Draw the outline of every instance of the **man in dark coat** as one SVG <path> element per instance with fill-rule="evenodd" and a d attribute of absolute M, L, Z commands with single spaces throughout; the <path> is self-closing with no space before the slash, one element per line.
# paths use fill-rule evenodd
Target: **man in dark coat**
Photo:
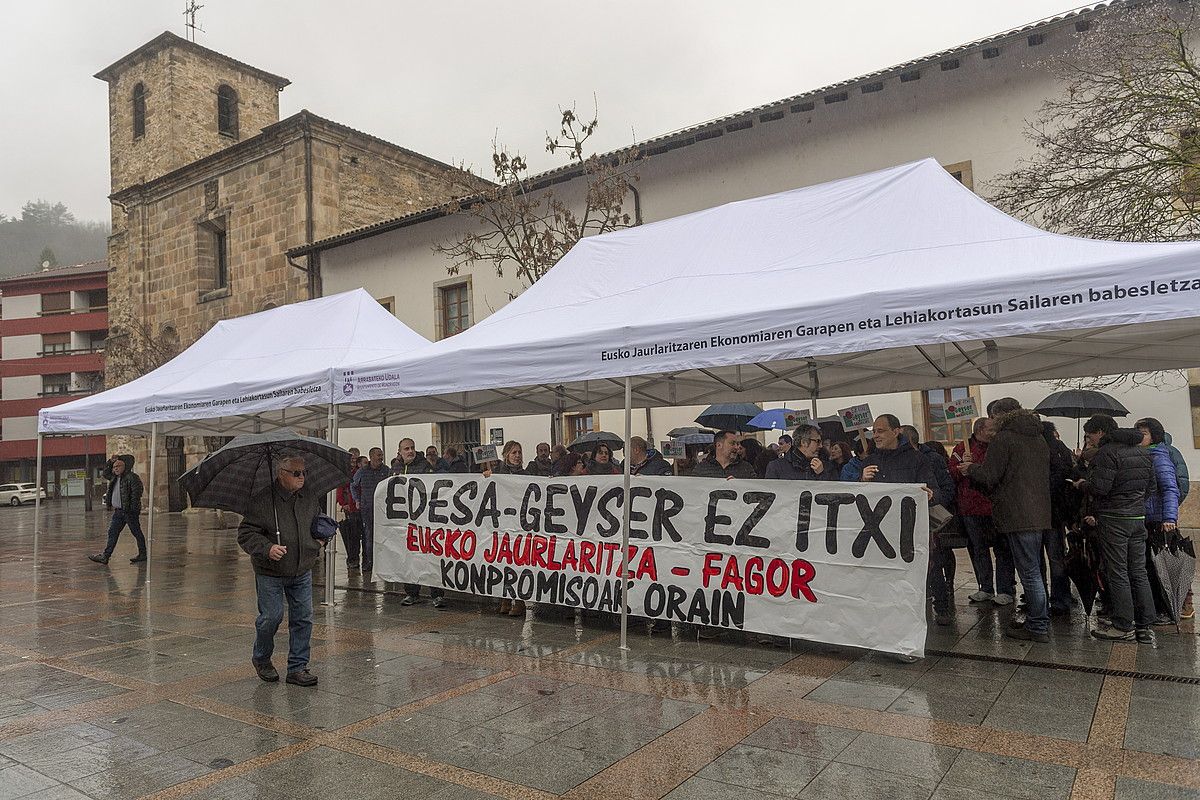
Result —
<path fill-rule="evenodd" d="M 1025 623 L 1021 627 L 1009 626 L 1005 633 L 1013 638 L 1044 643 L 1049 641 L 1049 611 L 1047 587 L 1041 571 L 1043 532 L 1051 528 L 1051 506 L 1048 479 L 1050 467 L 1049 448 L 1042 434 L 1041 420 L 1038 414 L 1022 408 L 1015 398 L 1000 398 L 989 405 L 989 413 L 995 421 L 997 432 L 988 449 L 986 461 L 964 463 L 961 468 L 975 483 L 986 488 L 993 507 L 993 521 L 998 532 L 1008 538 L 1015 565 L 1024 590 L 1027 609 Z"/>
<path fill-rule="evenodd" d="M 816 481 L 839 479 L 839 469 L 830 459 L 822 460 L 820 456 L 822 441 L 822 431 L 815 425 L 801 425 L 795 431 L 791 447 L 781 456 L 770 461 L 767 466 L 765 475 L 767 479 Z"/>
<path fill-rule="evenodd" d="M 1134 640 L 1151 645 L 1155 640 L 1151 628 L 1155 617 L 1155 606 L 1146 566 L 1145 502 L 1147 494 L 1158 492 L 1157 479 L 1150 450 L 1141 447 L 1142 433 L 1134 429 L 1119 429 L 1114 419 L 1105 415 L 1096 415 L 1083 426 L 1089 445 L 1100 448 L 1090 463 L 1086 478 L 1075 482 L 1076 487 L 1093 498 L 1093 513 L 1098 524 L 1105 563 L 1105 575 L 1111 610 L 1111 624 L 1092 630 L 1092 636 L 1106 640 Z"/>
<path fill-rule="evenodd" d="M 919 484 L 923 486 L 931 505 L 943 502 L 936 475 L 930 461 L 903 434 L 900 422 L 894 415 L 885 414 L 874 420 L 872 432 L 875 450 L 864 459 L 862 478 L 863 482 Z M 941 567 L 941 555 L 935 541 L 930 541 L 927 579 L 933 598 L 936 625 L 950 625 L 951 592 Z"/>
<path fill-rule="evenodd" d="M 465 458 L 455 447 L 451 446 L 446 448 L 444 458 L 446 465 L 445 472 L 451 474 L 465 474 L 469 472 L 469 468 Z"/>
<path fill-rule="evenodd" d="M 369 462 L 361 467 L 353 474 L 350 483 L 350 491 L 361 515 L 362 529 L 361 568 L 363 573 L 371 573 L 373 568 L 374 518 L 374 498 L 376 487 L 391 475 L 391 469 L 383 463 L 383 450 L 378 447 L 371 447 L 368 453 Z"/>
<path fill-rule="evenodd" d="M 398 475 L 431 474 L 434 472 L 428 461 L 416 452 L 415 443 L 411 438 L 405 438 L 400 441 L 398 448 L 398 458 L 393 464 L 393 474 Z M 420 585 L 416 584 L 404 584 L 405 595 L 400 605 L 412 605 L 419 601 Z M 444 591 L 439 588 L 431 588 L 430 593 L 434 607 L 441 608 L 444 604 Z"/>
<path fill-rule="evenodd" d="M 259 677 L 265 682 L 277 682 L 279 676 L 271 661 L 275 635 L 282 620 L 286 601 L 289 626 L 289 647 L 286 682 L 303 687 L 314 687 L 319 679 L 308 670 L 312 624 L 312 569 L 321 557 L 324 545 L 311 535 L 313 521 L 319 512 L 322 498 L 305 491 L 306 468 L 303 457 L 289 457 L 277 464 L 275 482 L 252 497 L 238 532 L 238 545 L 250 556 L 255 575 L 259 614 L 255 622 L 256 632 L 252 662 Z"/>
<path fill-rule="evenodd" d="M 673 466 L 657 451 L 650 447 L 647 441 L 643 437 L 635 436 L 630 438 L 630 475 L 663 476 L 674 476 Z"/>
<path fill-rule="evenodd" d="M 712 448 L 705 459 L 696 464 L 691 473 L 692 477 L 755 479 L 757 477 L 752 465 L 740 460 L 738 456 L 740 449 L 737 439 L 737 435 L 734 431 L 722 430 L 715 434 Z"/>
<path fill-rule="evenodd" d="M 528 463 L 526 470 L 526 474 L 533 476 L 548 477 L 552 477 L 554 464 L 551 458 L 551 448 L 549 444 L 544 442 L 538 444 L 536 448 L 536 457 Z"/>
<path fill-rule="evenodd" d="M 127 526 L 137 542 L 138 554 L 129 563 L 139 563 L 147 561 L 147 546 L 140 524 L 141 501 L 144 489 L 143 484 L 139 476 L 133 472 L 134 456 L 124 453 L 111 459 L 106 463 L 103 476 L 110 481 L 105 502 L 113 511 L 108 531 L 106 547 L 102 552 L 89 555 L 89 559 L 97 563 L 107 564 L 113 553 L 121 532 Z"/>

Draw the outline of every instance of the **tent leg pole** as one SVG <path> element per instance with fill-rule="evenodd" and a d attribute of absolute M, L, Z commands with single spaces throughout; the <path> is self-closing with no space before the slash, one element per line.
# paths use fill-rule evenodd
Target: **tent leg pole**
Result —
<path fill-rule="evenodd" d="M 42 469 L 43 461 L 43 435 L 39 430 L 36 443 L 35 488 L 34 531 L 34 569 L 37 565 L 41 515 L 41 504 L 40 500 L 43 487 Z"/>
<path fill-rule="evenodd" d="M 325 581 L 325 597 L 323 605 L 328 606 L 335 606 L 334 593 L 337 536 L 335 534 L 326 550 Z M 328 433 L 329 441 L 335 445 L 338 441 L 338 410 L 336 404 L 330 403 L 328 413 Z M 336 488 L 328 496 L 327 503 L 331 517 L 336 514 Z"/>
<path fill-rule="evenodd" d="M 629 535 L 631 491 L 631 454 L 632 382 L 631 377 L 625 377 L 624 406 L 625 414 L 624 441 L 625 455 L 623 469 L 622 539 L 620 567 L 621 592 L 620 635 L 620 650 L 628 650 L 627 632 L 628 624 L 628 598 L 627 594 L 630 584 L 627 578 L 628 569 Z"/>
<path fill-rule="evenodd" d="M 148 496 L 149 500 L 148 521 L 146 536 L 147 551 L 146 572 L 146 584 L 151 583 L 152 546 L 156 513 L 155 504 L 156 471 L 158 434 L 158 422 L 152 422 L 151 429 L 149 471 L 149 481 Z"/>

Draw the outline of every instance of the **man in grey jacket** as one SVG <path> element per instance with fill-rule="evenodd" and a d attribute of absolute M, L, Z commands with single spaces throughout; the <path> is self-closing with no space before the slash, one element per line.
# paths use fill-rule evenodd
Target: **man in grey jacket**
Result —
<path fill-rule="evenodd" d="M 315 686 L 319 679 L 308 670 L 312 624 L 312 569 L 320 558 L 324 546 L 311 535 L 312 524 L 320 509 L 320 499 L 304 489 L 306 470 L 303 458 L 290 456 L 277 464 L 276 479 L 271 486 L 252 497 L 238 532 L 238 544 L 250 556 L 255 573 L 258 608 L 252 662 L 259 677 L 265 682 L 277 682 L 280 676 L 271 662 L 275 635 L 282 621 L 286 601 L 289 626 L 289 648 L 286 683 L 307 687 Z"/>

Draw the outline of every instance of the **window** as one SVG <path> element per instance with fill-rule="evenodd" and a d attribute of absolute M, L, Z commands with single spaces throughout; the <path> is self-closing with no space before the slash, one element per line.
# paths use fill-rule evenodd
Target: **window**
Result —
<path fill-rule="evenodd" d="M 65 374 L 43 375 L 43 386 L 42 395 L 50 395 L 67 394 L 70 390 L 70 373 Z"/>
<path fill-rule="evenodd" d="M 142 137 L 145 133 L 145 88 L 143 84 L 139 82 L 134 88 L 132 94 L 132 130 L 134 139 Z"/>
<path fill-rule="evenodd" d="M 238 97 L 236 91 L 228 85 L 223 85 L 218 88 L 217 95 L 217 114 L 218 132 L 222 135 L 238 139 Z"/>
<path fill-rule="evenodd" d="M 229 284 L 228 261 L 228 251 L 227 232 L 223 229 L 213 231 L 213 240 L 216 288 L 226 288 Z"/>
<path fill-rule="evenodd" d="M 1185 165 L 1182 170 L 1181 191 L 1181 199 L 1192 205 L 1200 199 L 1200 170 L 1196 165 L 1200 160 L 1200 131 L 1196 128 L 1185 128 L 1179 132 L 1179 145 L 1181 160 Z"/>
<path fill-rule="evenodd" d="M 70 292 L 55 293 L 45 294 L 41 295 L 42 315 L 69 312 L 71 307 L 71 297 Z"/>
<path fill-rule="evenodd" d="M 81 392 L 92 393 L 100 391 L 104 388 L 104 376 L 102 372 L 86 372 L 78 374 L 76 382 L 75 391 Z"/>
<path fill-rule="evenodd" d="M 54 334 L 42 334 L 42 355 L 65 354 L 71 349 L 71 333 L 58 333 Z"/>
<path fill-rule="evenodd" d="M 382 298 L 377 298 L 378 303 L 391 314 L 395 315 L 395 300 L 393 296 Z"/>
<path fill-rule="evenodd" d="M 973 181 L 973 169 L 971 161 L 963 161 L 955 163 L 944 165 L 944 169 L 953 177 L 968 189 L 974 190 Z"/>
<path fill-rule="evenodd" d="M 231 284 L 229 242 L 226 217 L 222 216 L 202 221 L 197 228 L 197 265 L 199 269 L 199 286 L 202 294 L 230 288 Z"/>
<path fill-rule="evenodd" d="M 564 416 L 566 444 L 571 444 L 580 437 L 595 430 L 595 418 L 593 414 L 589 413 L 585 414 L 569 414 Z"/>
<path fill-rule="evenodd" d="M 974 419 L 967 419 L 946 421 L 945 404 L 971 397 L 968 388 L 953 388 L 951 389 L 935 389 L 924 392 L 925 410 L 925 434 L 927 439 L 939 441 L 947 444 L 968 438 L 971 434 Z"/>
<path fill-rule="evenodd" d="M 86 293 L 88 308 L 92 310 L 103 310 L 107 309 L 108 303 L 108 293 L 106 289 L 101 289 L 97 290 L 91 290 Z"/>
<path fill-rule="evenodd" d="M 455 285 L 440 287 L 439 291 L 441 312 L 440 317 L 441 327 L 440 334 L 443 339 L 461 332 L 470 326 L 469 297 L 469 288 L 467 283 L 460 283 Z"/>

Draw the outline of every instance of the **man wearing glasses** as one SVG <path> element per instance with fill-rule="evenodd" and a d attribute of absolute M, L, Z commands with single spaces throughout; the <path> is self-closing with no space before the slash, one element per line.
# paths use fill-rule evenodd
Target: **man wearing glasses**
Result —
<path fill-rule="evenodd" d="M 306 467 L 302 457 L 288 457 L 278 463 L 274 484 L 252 497 L 238 532 L 238 544 L 250 556 L 255 573 L 258 608 L 252 663 L 259 677 L 265 682 L 277 682 L 280 676 L 271 662 L 275 635 L 282 621 L 286 601 L 289 626 L 289 647 L 286 682 L 303 687 L 314 687 L 319 681 L 308 669 L 312 623 L 312 570 L 322 554 L 322 544 L 311 535 L 313 521 L 319 512 L 319 498 L 305 490 Z"/>
<path fill-rule="evenodd" d="M 796 429 L 792 445 L 782 456 L 771 461 L 767 468 L 765 478 L 771 479 L 815 481 L 820 480 L 838 480 L 838 471 L 829 459 L 821 459 L 822 433 L 818 427 L 811 425 L 802 425 Z"/>

